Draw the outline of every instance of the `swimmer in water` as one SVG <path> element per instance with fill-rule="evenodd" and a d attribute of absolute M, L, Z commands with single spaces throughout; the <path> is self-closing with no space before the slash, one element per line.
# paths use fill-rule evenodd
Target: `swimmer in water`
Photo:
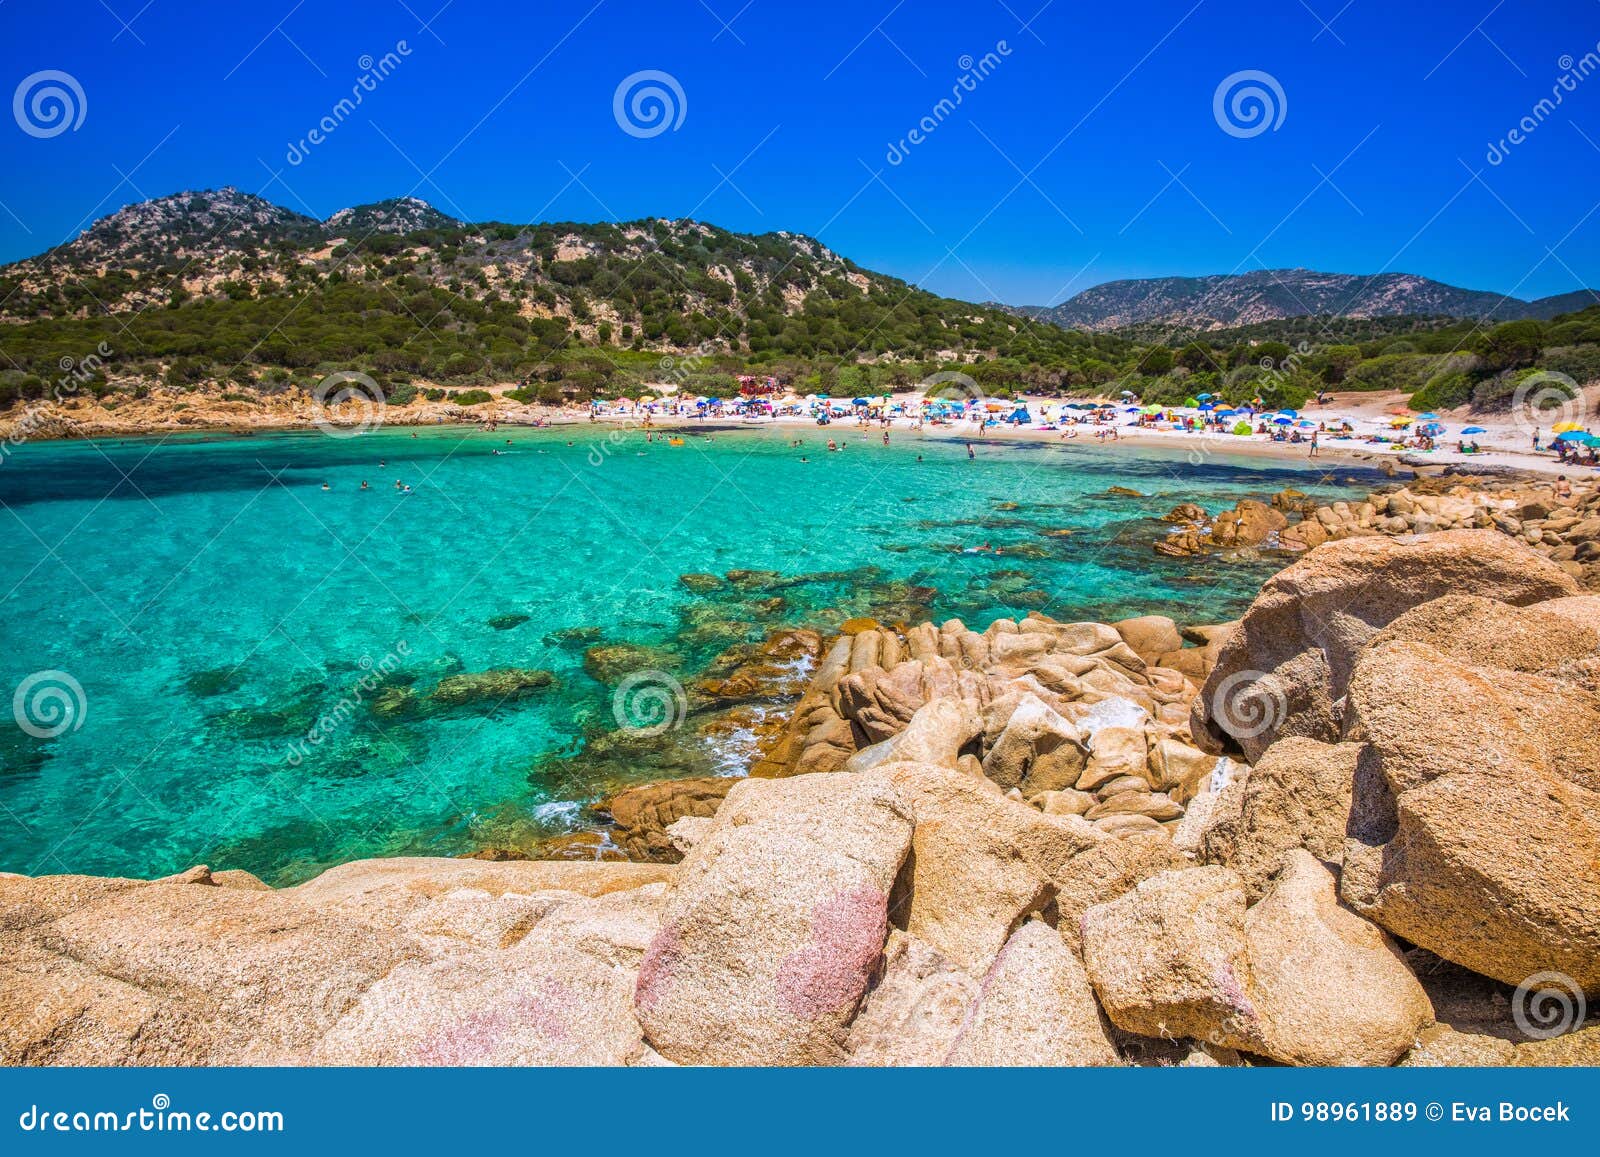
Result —
<path fill-rule="evenodd" d="M 975 452 L 973 447 L 969 442 L 966 446 L 968 459 L 970 460 L 975 459 Z"/>
<path fill-rule="evenodd" d="M 369 485 L 367 481 L 363 480 L 361 483 L 360 488 L 363 491 L 369 490 Z"/>
<path fill-rule="evenodd" d="M 327 491 L 331 490 L 331 486 L 326 482 L 322 484 L 321 488 L 323 491 Z"/>

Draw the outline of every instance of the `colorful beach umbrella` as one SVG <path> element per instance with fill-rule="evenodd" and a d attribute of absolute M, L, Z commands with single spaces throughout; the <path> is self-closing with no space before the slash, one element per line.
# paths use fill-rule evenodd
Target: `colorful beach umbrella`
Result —
<path fill-rule="evenodd" d="M 1559 423 L 1552 426 L 1552 430 L 1557 433 L 1579 431 L 1583 428 L 1579 422 L 1568 421 L 1568 422 Z"/>

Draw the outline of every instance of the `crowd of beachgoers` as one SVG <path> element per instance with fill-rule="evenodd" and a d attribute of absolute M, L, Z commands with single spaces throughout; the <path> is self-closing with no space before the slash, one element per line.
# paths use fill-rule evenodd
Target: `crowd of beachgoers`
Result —
<path fill-rule="evenodd" d="M 849 398 L 792 395 L 726 399 L 647 393 L 638 397 L 594 402 L 587 409 L 588 420 L 664 426 L 728 420 L 750 425 L 789 424 L 970 438 L 987 442 L 1018 438 L 1097 443 L 1179 444 L 1204 453 L 1266 454 L 1296 457 L 1394 457 L 1417 463 L 1467 463 L 1548 471 L 1600 467 L 1600 439 L 1585 428 L 1583 400 L 1547 412 L 1470 415 L 1411 412 L 1398 394 L 1326 394 L 1301 409 L 1277 409 L 1250 403 L 1234 406 L 1203 396 L 1191 406 L 1146 406 L 1129 393 L 1115 400 L 1069 401 L 1028 395 L 1010 399 L 944 398 L 915 393 Z"/>

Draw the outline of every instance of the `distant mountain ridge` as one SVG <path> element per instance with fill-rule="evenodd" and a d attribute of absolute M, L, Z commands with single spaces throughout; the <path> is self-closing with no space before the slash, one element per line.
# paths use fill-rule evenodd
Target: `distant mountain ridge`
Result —
<path fill-rule="evenodd" d="M 1325 315 L 1356 318 L 1409 315 L 1426 315 L 1488 320 L 1546 319 L 1600 302 L 1600 294 L 1588 289 L 1528 301 L 1492 292 L 1463 289 L 1411 273 L 1364 275 L 1326 273 L 1303 269 L 1279 269 L 1240 274 L 1117 280 L 1087 289 L 1058 306 L 1013 306 L 1013 312 L 1071 329 L 1103 331 L 1151 323 L 1196 330 L 1210 330 L 1295 317 Z"/>

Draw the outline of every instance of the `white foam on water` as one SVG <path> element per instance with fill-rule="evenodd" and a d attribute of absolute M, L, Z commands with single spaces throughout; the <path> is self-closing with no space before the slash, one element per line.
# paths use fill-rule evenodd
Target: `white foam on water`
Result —
<path fill-rule="evenodd" d="M 570 829 L 574 827 L 582 806 L 579 801 L 553 801 L 539 805 L 533 809 L 534 818 L 543 824 Z"/>

